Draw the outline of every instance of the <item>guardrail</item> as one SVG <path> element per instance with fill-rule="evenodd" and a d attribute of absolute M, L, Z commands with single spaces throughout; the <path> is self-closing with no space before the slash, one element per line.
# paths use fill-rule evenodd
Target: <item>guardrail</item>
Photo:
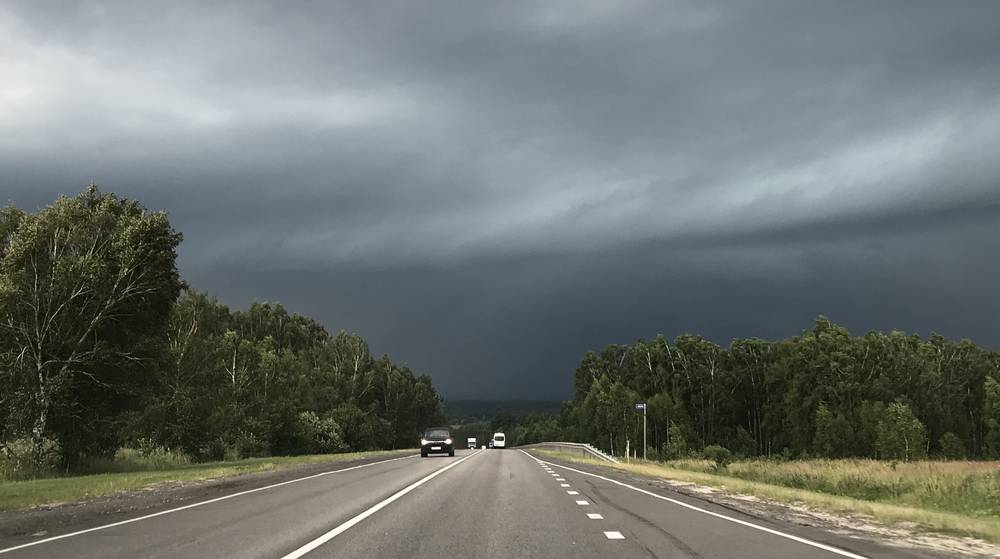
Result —
<path fill-rule="evenodd" d="M 602 460 L 614 463 L 618 463 L 620 461 L 585 443 L 561 442 L 543 442 L 525 446 L 530 447 L 544 447 L 555 448 L 561 451 Z"/>

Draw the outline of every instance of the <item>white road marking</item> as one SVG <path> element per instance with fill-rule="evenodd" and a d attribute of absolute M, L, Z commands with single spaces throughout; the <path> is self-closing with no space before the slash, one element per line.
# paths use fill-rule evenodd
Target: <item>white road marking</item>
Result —
<path fill-rule="evenodd" d="M 606 538 L 611 540 L 618 539 L 624 539 L 624 537 L 620 532 L 616 531 L 607 531 L 603 533 L 606 537 Z"/>
<path fill-rule="evenodd" d="M 433 472 L 373 506 L 305 545 L 286 555 L 281 559 L 296 559 L 300 558 L 336 537 L 398 499 L 437 476 L 458 465 L 481 452 L 481 450 L 468 455 Z"/>
<path fill-rule="evenodd" d="M 567 494 L 570 495 L 579 495 L 579 492 L 577 491 L 567 491 Z"/>
<path fill-rule="evenodd" d="M 556 481 L 560 481 L 561 482 L 565 481 L 565 478 L 556 478 Z"/>
<path fill-rule="evenodd" d="M 563 483 L 559 485 L 562 487 L 570 487 L 571 485 L 567 483 Z"/>
<path fill-rule="evenodd" d="M 588 513 L 587 515 L 589 519 L 599 520 L 603 519 L 603 515 L 596 513 Z"/>
<path fill-rule="evenodd" d="M 678 500 L 667 497 L 603 476 L 561 465 L 558 467 L 584 475 L 600 479 L 667 502 L 698 512 L 754 529 L 794 541 L 852 559 L 871 559 L 865 556 L 860 555 L 835 547 L 745 521 L 701 508 Z M 523 450 L 520 451 L 538 460 Z"/>
<path fill-rule="evenodd" d="M 590 503 L 588 501 L 584 500 L 578 500 L 577 499 L 576 504 L 582 506 L 588 506 Z"/>
<path fill-rule="evenodd" d="M 21 549 L 97 531 L 128 524 L 193 508 L 237 497 L 320 477 L 400 460 L 417 457 L 415 454 L 406 456 L 373 462 L 336 470 L 319 473 L 304 477 L 230 494 L 215 498 L 134 518 L 77 531 L 30 542 L 9 548 L 0 549 L 0 555 Z"/>

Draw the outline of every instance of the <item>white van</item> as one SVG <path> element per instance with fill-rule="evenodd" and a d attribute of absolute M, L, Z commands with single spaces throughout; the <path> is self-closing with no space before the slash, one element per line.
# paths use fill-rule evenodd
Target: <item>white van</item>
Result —
<path fill-rule="evenodd" d="M 492 443 L 493 448 L 505 448 L 505 436 L 503 432 L 499 432 L 494 434 L 492 439 Z"/>

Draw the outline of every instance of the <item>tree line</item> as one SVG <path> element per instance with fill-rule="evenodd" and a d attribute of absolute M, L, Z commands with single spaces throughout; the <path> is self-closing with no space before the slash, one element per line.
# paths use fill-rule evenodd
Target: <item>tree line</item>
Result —
<path fill-rule="evenodd" d="M 706 447 L 721 446 L 740 456 L 912 459 L 924 457 L 961 458 L 1000 458 L 1000 355 L 966 340 L 950 341 L 936 334 L 926 338 L 899 332 L 870 332 L 858 337 L 822 316 L 802 335 L 781 340 L 735 339 L 725 348 L 696 335 L 682 335 L 671 341 L 662 336 L 628 345 L 609 345 L 600 352 L 587 352 L 575 372 L 575 398 L 564 404 L 558 418 L 537 418 L 513 429 L 520 443 L 554 438 L 587 441 L 607 451 L 622 455 L 627 442 L 633 449 L 642 444 L 641 414 L 634 404 L 647 403 L 648 443 L 655 457 L 674 458 L 702 452 Z"/>
<path fill-rule="evenodd" d="M 11 206 L 0 209 L 0 459 L 23 462 L 23 470 L 71 467 L 80 457 L 113 453 L 118 447 L 173 449 L 198 460 L 413 446 L 420 429 L 443 420 L 442 401 L 428 376 L 417 374 L 386 356 L 375 357 L 361 336 L 341 332 L 333 336 L 311 318 L 289 313 L 279 304 L 255 303 L 246 311 L 234 311 L 185 285 L 176 268 L 176 251 L 182 239 L 162 212 L 150 212 L 138 202 L 98 191 L 93 185 L 77 196 L 62 198 L 32 214 Z"/>

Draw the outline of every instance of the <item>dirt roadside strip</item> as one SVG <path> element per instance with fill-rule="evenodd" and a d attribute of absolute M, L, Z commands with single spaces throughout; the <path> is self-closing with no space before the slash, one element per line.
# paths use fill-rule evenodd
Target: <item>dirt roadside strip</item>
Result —
<path fill-rule="evenodd" d="M 390 459 L 418 456 L 414 450 L 365 453 L 362 457 L 292 465 L 262 472 L 239 473 L 206 479 L 157 483 L 137 490 L 121 491 L 89 499 L 0 511 L 0 541 L 8 538 L 30 536 L 41 538 L 59 533 L 70 532 L 150 514 L 243 492 L 250 491 L 330 471 L 365 465 Z"/>
<path fill-rule="evenodd" d="M 929 557 L 960 557 L 974 559 L 1000 557 L 1000 546 L 977 538 L 931 532 L 911 523 L 888 524 L 860 514 L 834 513 L 816 509 L 800 502 L 789 503 L 756 496 L 737 493 L 725 489 L 648 474 L 649 468 L 643 469 L 627 464 L 615 465 L 543 449 L 528 449 L 543 460 L 570 465 L 578 469 L 610 477 L 665 494 L 673 493 L 686 497 L 708 502 L 761 519 L 773 519 L 801 526 L 816 528 L 846 537 L 877 542 L 913 552 L 924 552 Z"/>

